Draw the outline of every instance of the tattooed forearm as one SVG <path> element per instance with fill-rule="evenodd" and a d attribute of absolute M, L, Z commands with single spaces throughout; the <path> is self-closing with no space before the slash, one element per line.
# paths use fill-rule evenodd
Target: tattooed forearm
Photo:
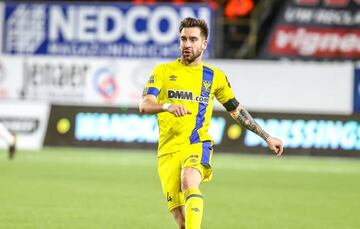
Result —
<path fill-rule="evenodd" d="M 235 111 L 231 112 L 231 116 L 241 125 L 245 128 L 250 130 L 265 140 L 269 137 L 269 133 L 268 135 L 256 122 L 252 117 L 248 111 L 244 108 L 239 106 Z"/>

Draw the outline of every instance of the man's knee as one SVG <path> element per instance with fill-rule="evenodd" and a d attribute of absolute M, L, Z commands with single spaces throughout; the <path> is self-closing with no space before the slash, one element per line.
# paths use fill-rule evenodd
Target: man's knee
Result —
<path fill-rule="evenodd" d="M 175 220 L 179 227 L 179 229 L 185 229 L 185 215 L 184 211 L 183 206 L 179 206 L 181 207 L 178 207 L 172 210 L 172 213 L 175 219 Z"/>
<path fill-rule="evenodd" d="M 190 167 L 184 167 L 181 174 L 181 187 L 182 191 L 185 191 L 190 188 L 198 188 L 202 180 L 202 178 L 201 174 L 197 169 Z"/>

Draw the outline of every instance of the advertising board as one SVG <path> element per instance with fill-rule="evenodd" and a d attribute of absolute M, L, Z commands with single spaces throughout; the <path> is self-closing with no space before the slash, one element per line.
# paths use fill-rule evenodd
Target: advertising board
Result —
<path fill-rule="evenodd" d="M 355 60 L 360 58 L 360 2 L 355 0 L 337 1 L 318 0 L 312 1 L 293 0 L 286 2 L 277 19 L 268 38 L 266 46 L 262 53 L 264 57 L 273 58 L 285 57 L 288 58 L 314 59 L 348 59 Z"/>
<path fill-rule="evenodd" d="M 7 2 L 5 6 L 4 37 L 4 43 L 3 52 L 10 54 L 38 55 L 83 56 L 120 57 L 175 57 L 179 56 L 178 41 L 178 29 L 180 20 L 189 16 L 202 18 L 206 20 L 211 31 L 213 26 L 211 21 L 212 11 L 206 4 L 193 4 L 181 6 L 168 4 L 164 5 L 134 5 L 127 3 L 96 4 L 86 3 L 25 3 Z M 211 56 L 211 43 L 204 56 Z M 210 32 L 210 41 L 212 36 Z"/>
<path fill-rule="evenodd" d="M 23 83 L 22 82 L 22 76 L 23 72 L 22 69 L 23 63 L 21 58 L 8 56 L 1 56 L 0 54 L 0 100 L 13 99 L 19 99 Z"/>
<path fill-rule="evenodd" d="M 155 115 L 140 115 L 137 109 L 123 109 L 107 107 L 79 107 L 53 106 L 46 136 L 45 144 L 52 146 L 64 146 L 95 147 L 144 148 L 156 150 L 158 135 L 157 119 Z M 267 113 L 251 112 L 256 121 L 270 134 L 281 139 L 284 143 L 285 153 L 289 155 L 301 155 L 299 154 L 326 156 L 360 156 L 360 116 L 301 114 Z M 252 132 L 241 127 L 225 112 L 215 111 L 211 122 L 209 132 L 214 139 L 216 152 L 252 153 L 257 154 L 271 154 L 263 140 Z"/>
<path fill-rule="evenodd" d="M 47 103 L 31 102 L 6 102 L 2 101 L 0 104 L 0 121 L 7 127 L 9 131 L 16 133 L 17 137 L 17 147 L 20 149 L 38 149 L 42 148 L 47 127 L 49 111 L 50 111 L 50 107 Z M 1 140 L 0 145 L 2 147 L 7 147 Z"/>

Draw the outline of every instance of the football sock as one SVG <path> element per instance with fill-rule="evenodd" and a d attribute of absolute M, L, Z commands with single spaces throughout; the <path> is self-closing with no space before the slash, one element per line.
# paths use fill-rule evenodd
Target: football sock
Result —
<path fill-rule="evenodd" d="M 199 229 L 201 228 L 201 224 L 203 212 L 203 197 L 199 189 L 189 189 L 185 191 L 185 198 L 186 202 L 185 207 L 185 221 L 186 229 Z"/>

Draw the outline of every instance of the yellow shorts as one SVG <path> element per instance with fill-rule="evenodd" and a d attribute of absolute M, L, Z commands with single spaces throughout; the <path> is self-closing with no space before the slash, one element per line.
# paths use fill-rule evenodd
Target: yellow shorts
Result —
<path fill-rule="evenodd" d="M 158 158 L 158 171 L 160 179 L 162 185 L 162 189 L 167 201 L 168 207 L 170 211 L 175 208 L 180 206 L 184 206 L 185 204 L 184 194 L 181 190 L 181 172 L 182 168 L 187 167 L 192 167 L 198 170 L 201 174 L 202 178 L 202 182 L 206 182 L 211 180 L 212 174 L 211 166 L 210 166 L 213 153 L 213 147 L 211 146 L 211 142 L 206 141 L 190 145 L 183 149 L 179 151 L 163 155 Z"/>

